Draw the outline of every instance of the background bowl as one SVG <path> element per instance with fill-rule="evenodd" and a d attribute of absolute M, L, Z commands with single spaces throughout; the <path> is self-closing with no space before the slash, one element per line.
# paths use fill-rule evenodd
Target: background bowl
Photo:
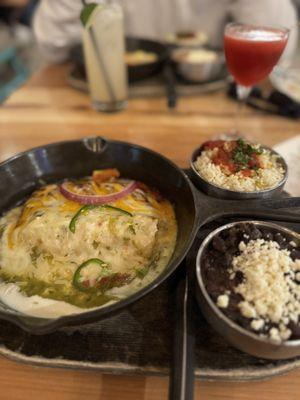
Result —
<path fill-rule="evenodd" d="M 132 51 L 141 50 L 151 52 L 157 54 L 157 60 L 150 63 L 141 64 L 137 65 L 127 65 L 128 77 L 130 83 L 131 83 L 145 79 L 157 74 L 161 71 L 164 64 L 168 56 L 167 47 L 163 44 L 159 42 L 151 40 L 131 37 L 128 37 L 125 39 L 126 51 Z M 86 79 L 85 63 L 82 44 L 77 44 L 71 49 L 70 56 L 71 60 L 75 63 L 81 79 Z"/>
<path fill-rule="evenodd" d="M 274 150 L 269 147 L 261 145 L 262 148 L 268 150 L 273 154 L 278 155 L 278 162 L 281 164 L 285 171 L 283 179 L 274 187 L 258 191 L 246 192 L 235 191 L 223 188 L 215 185 L 202 178 L 194 165 L 194 163 L 203 150 L 202 145 L 195 150 L 192 154 L 190 161 L 190 175 L 193 182 L 197 187 L 209 195 L 214 197 L 226 199 L 237 199 L 241 200 L 258 199 L 264 199 L 276 196 L 277 195 L 282 192 L 288 176 L 288 167 L 284 159 Z"/>
<path fill-rule="evenodd" d="M 182 79 L 191 83 L 199 83 L 211 81 L 215 80 L 225 75 L 225 61 L 224 56 L 222 52 L 208 49 L 201 49 L 204 51 L 213 51 L 216 55 L 216 59 L 212 61 L 195 62 L 191 62 L 187 60 L 184 60 L 184 53 L 192 51 L 199 51 L 197 50 L 187 49 L 183 48 L 179 48 L 171 51 L 171 59 L 174 63 L 177 75 Z"/>
<path fill-rule="evenodd" d="M 167 49 L 165 45 L 159 42 L 151 40 L 135 38 L 131 37 L 126 37 L 126 51 L 131 52 L 138 50 L 142 50 L 148 52 L 155 53 L 157 57 L 157 60 L 147 63 L 135 65 L 127 65 L 129 82 L 134 82 L 142 80 L 150 77 L 157 74 L 161 71 L 166 60 L 168 55 Z"/>
<path fill-rule="evenodd" d="M 286 359 L 295 357 L 300 355 L 300 340 L 292 340 L 277 344 L 265 339 L 261 338 L 257 335 L 243 328 L 226 316 L 216 305 L 211 298 L 206 289 L 202 278 L 201 265 L 201 258 L 204 251 L 215 236 L 221 232 L 239 224 L 251 223 L 258 227 L 266 227 L 275 232 L 281 232 L 288 236 L 300 246 L 300 235 L 279 225 L 267 222 L 259 221 L 243 221 L 230 223 L 222 226 L 210 233 L 202 243 L 198 251 L 196 262 L 196 276 L 197 280 L 196 295 L 198 303 L 206 319 L 220 335 L 224 336 L 233 346 L 245 352 L 255 356 L 270 359 Z"/>

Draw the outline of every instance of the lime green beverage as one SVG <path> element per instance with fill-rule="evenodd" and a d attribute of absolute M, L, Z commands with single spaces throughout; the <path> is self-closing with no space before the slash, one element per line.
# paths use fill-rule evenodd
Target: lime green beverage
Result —
<path fill-rule="evenodd" d="M 93 107 L 98 110 L 107 112 L 120 110 L 124 108 L 126 104 L 127 94 L 127 77 L 124 56 L 125 48 L 124 43 L 123 14 L 121 6 L 117 2 L 107 1 L 106 2 L 87 4 L 81 14 L 81 18 L 84 24 L 83 35 L 83 41 L 85 61 L 90 93 L 92 100 Z"/>

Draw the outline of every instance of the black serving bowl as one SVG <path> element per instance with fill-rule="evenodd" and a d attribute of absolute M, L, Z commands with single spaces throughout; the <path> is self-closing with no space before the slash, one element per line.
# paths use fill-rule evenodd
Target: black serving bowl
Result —
<path fill-rule="evenodd" d="M 62 326 L 92 322 L 114 315 L 155 289 L 175 271 L 187 253 L 195 237 L 198 219 L 197 214 L 194 190 L 188 178 L 183 171 L 166 158 L 161 155 L 143 147 L 119 141 L 106 140 L 100 137 L 90 137 L 79 140 L 60 142 L 38 147 L 17 155 L 0 164 L 0 214 L 4 212 L 21 202 L 38 187 L 47 183 L 58 182 L 66 178 L 71 178 L 87 176 L 95 169 L 114 167 L 119 169 L 123 176 L 143 182 L 157 188 L 167 198 L 173 203 L 178 225 L 178 234 L 175 249 L 171 259 L 165 269 L 153 282 L 127 298 L 106 307 L 53 319 L 32 317 L 21 313 L 0 302 L 0 318 L 13 322 L 31 333 L 47 333 L 53 331 Z"/>
<path fill-rule="evenodd" d="M 288 175 L 288 168 L 286 163 L 284 159 L 274 150 L 269 147 L 261 145 L 261 148 L 268 150 L 273 154 L 278 155 L 278 161 L 282 166 L 285 172 L 282 180 L 275 186 L 271 188 L 257 191 L 247 192 L 235 191 L 223 188 L 209 182 L 203 178 L 201 176 L 194 165 L 194 163 L 199 155 L 200 155 L 203 149 L 201 144 L 201 146 L 195 150 L 192 154 L 190 161 L 190 170 L 191 178 L 196 187 L 202 190 L 210 196 L 211 196 L 223 199 L 249 200 L 254 199 L 267 199 L 275 196 L 281 193 L 283 189 L 287 179 Z"/>
<path fill-rule="evenodd" d="M 162 69 L 164 64 L 168 57 L 168 52 L 167 48 L 164 44 L 157 41 L 132 37 L 127 37 L 125 40 L 126 51 L 132 51 L 141 50 L 151 52 L 156 54 L 157 58 L 155 61 L 148 63 L 133 65 L 128 65 L 127 68 L 129 83 L 133 83 L 150 77 L 159 73 Z M 71 49 L 70 56 L 71 60 L 74 61 L 80 80 L 86 81 L 86 73 L 83 50 L 82 44 L 77 44 Z"/>
<path fill-rule="evenodd" d="M 159 42 L 153 40 L 136 38 L 132 37 L 126 37 L 126 51 L 131 52 L 138 50 L 142 50 L 148 52 L 155 53 L 158 59 L 152 62 L 134 65 L 128 65 L 127 69 L 128 73 L 129 82 L 134 82 L 142 80 L 158 74 L 162 69 L 165 62 L 168 56 L 167 47 L 163 44 Z"/>
<path fill-rule="evenodd" d="M 207 291 L 203 280 L 201 268 L 201 259 L 205 250 L 214 237 L 221 232 L 239 224 L 253 224 L 258 227 L 267 228 L 274 232 L 283 233 L 296 243 L 300 245 L 300 235 L 288 229 L 276 224 L 267 222 L 249 220 L 251 221 L 236 222 L 230 223 L 222 226 L 210 233 L 202 243 L 198 251 L 196 262 L 196 274 L 197 282 L 196 293 L 197 301 L 206 319 L 216 331 L 235 347 L 245 352 L 258 357 L 270 359 L 286 359 L 300 356 L 300 340 L 290 340 L 280 343 L 275 343 L 260 337 L 256 334 L 249 331 L 239 325 L 225 315 L 217 306 L 211 298 Z"/>

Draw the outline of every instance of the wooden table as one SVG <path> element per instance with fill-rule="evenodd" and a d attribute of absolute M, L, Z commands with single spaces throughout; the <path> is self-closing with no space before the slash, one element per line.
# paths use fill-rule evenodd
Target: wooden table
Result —
<path fill-rule="evenodd" d="M 22 88 L 12 95 L 0 109 L 0 159 L 2 160 L 20 151 L 53 141 L 78 138 L 91 135 L 99 135 L 138 143 L 158 151 L 172 159 L 182 167 L 187 166 L 190 154 L 195 147 L 208 138 L 232 127 L 236 104 L 228 99 L 221 93 L 209 94 L 205 96 L 181 99 L 175 111 L 168 111 L 165 98 L 141 99 L 130 100 L 127 111 L 116 114 L 101 114 L 91 110 L 88 96 L 69 88 L 66 79 L 69 65 L 47 67 L 38 73 Z M 83 399 L 158 400 L 167 398 L 168 382 L 166 378 L 150 377 L 101 375 L 97 373 L 38 368 L 14 363 L 5 359 L 0 359 L 0 400 L 76 400 Z M 300 370 L 265 382 L 249 383 L 232 383 L 196 382 L 196 399 L 231 399 L 248 400 L 252 399 L 269 400 L 295 400 L 300 398 Z M 282 118 L 260 114 L 250 109 L 246 109 L 242 121 L 243 130 L 256 140 L 271 145 L 300 133 L 300 123 Z"/>

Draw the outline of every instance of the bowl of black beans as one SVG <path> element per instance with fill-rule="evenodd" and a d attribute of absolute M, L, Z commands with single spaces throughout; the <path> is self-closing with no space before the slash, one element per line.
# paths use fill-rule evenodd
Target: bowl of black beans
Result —
<path fill-rule="evenodd" d="M 202 243 L 198 251 L 196 262 L 197 288 L 197 300 L 204 315 L 210 324 L 234 346 L 241 350 L 258 357 L 273 359 L 285 359 L 300 356 L 300 234 L 276 224 L 262 221 L 245 221 L 230 223 L 222 226 L 210 233 Z"/>

